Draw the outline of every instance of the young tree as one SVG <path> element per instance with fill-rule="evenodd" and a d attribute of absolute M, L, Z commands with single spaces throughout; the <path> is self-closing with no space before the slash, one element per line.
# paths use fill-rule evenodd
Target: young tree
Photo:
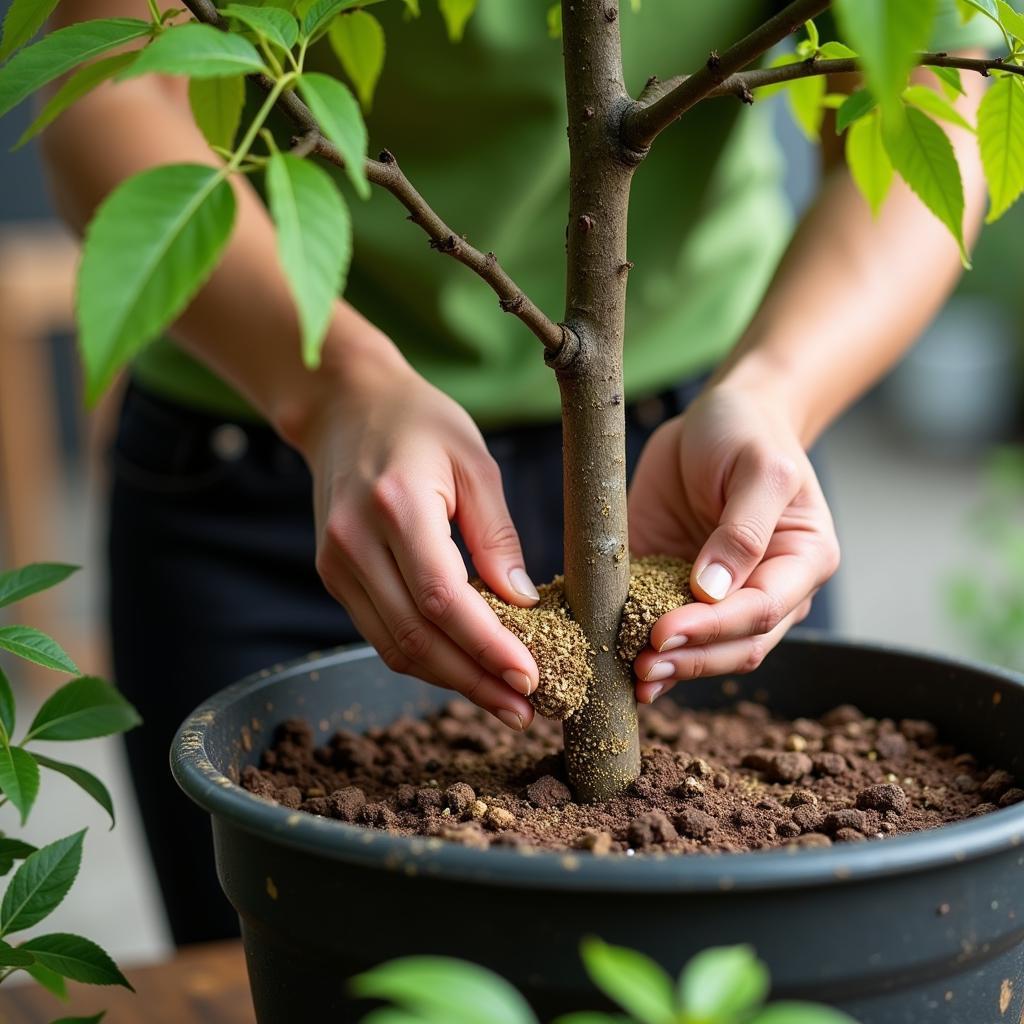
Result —
<path fill-rule="evenodd" d="M 991 198 L 990 221 L 1005 212 L 1024 187 L 1024 17 L 1004 0 L 956 0 L 964 20 L 987 17 L 1000 29 L 1007 52 L 988 60 L 927 52 L 938 0 L 795 0 L 744 38 L 715 52 L 694 73 L 664 82 L 652 78 L 635 99 L 624 88 L 617 0 L 565 0 L 549 9 L 549 25 L 564 47 L 570 162 L 566 303 L 560 321 L 540 310 L 506 273 L 493 253 L 480 251 L 445 223 L 408 180 L 390 151 L 366 158 L 367 135 L 357 99 L 340 79 L 305 68 L 308 46 L 327 35 L 364 105 L 369 100 L 383 63 L 384 33 L 368 7 L 381 0 L 279 0 L 218 6 L 210 0 L 184 0 L 191 20 L 148 0 L 149 20 L 105 19 L 74 24 L 25 47 L 59 0 L 13 0 L 4 27 L 0 74 L 0 115 L 61 74 L 73 72 L 26 133 L 29 138 L 107 78 L 159 73 L 188 76 L 195 118 L 223 165 L 164 165 L 127 180 L 103 203 L 87 232 L 79 279 L 78 316 L 89 398 L 95 398 L 124 364 L 175 319 L 212 271 L 232 231 L 235 201 L 227 179 L 234 174 L 263 173 L 282 266 L 294 292 L 307 364 L 316 366 L 332 302 L 343 285 L 352 246 L 346 202 L 319 160 L 342 167 L 359 197 L 376 184 L 392 193 L 429 237 L 432 247 L 466 265 L 495 290 L 502 310 L 517 316 L 541 342 L 561 390 L 564 434 L 565 584 L 568 602 L 591 647 L 593 680 L 588 704 L 565 723 L 568 773 L 579 797 L 596 800 L 619 792 L 640 772 L 632 669 L 616 655 L 616 636 L 629 581 L 622 362 L 628 261 L 626 220 L 632 176 L 661 132 L 706 100 L 749 102 L 775 88 L 786 87 L 799 123 L 816 136 L 826 107 L 835 107 L 853 178 L 876 211 L 898 173 L 952 233 L 967 264 L 963 230 L 964 194 L 955 153 L 939 121 L 964 122 L 950 101 L 961 91 L 961 70 L 993 78 L 979 112 L 977 132 Z M 438 0 L 453 40 L 460 38 L 477 0 Z M 275 106 L 292 120 L 296 137 L 283 152 L 265 125 Z M 240 133 L 244 75 L 258 84 L 266 99 Z M 828 75 L 861 72 L 865 86 L 845 99 L 827 92 Z M 807 37 L 769 67 L 752 67 L 768 50 L 802 28 Z M 833 5 L 843 41 L 822 42 L 813 20 Z M 918 65 L 933 71 L 942 92 L 907 82 Z M 654 0 L 638 17 L 658 17 Z M 402 0 L 412 16 L 420 0 Z"/>

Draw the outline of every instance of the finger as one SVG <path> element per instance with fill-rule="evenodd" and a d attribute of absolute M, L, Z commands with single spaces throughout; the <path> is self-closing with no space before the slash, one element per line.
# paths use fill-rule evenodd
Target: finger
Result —
<path fill-rule="evenodd" d="M 718 525 L 704 544 L 691 570 L 690 585 L 694 596 L 700 601 L 717 602 L 745 583 L 764 556 L 781 515 L 795 495 L 799 485 L 797 468 L 791 460 L 782 457 L 770 458 L 754 453 L 743 452 L 728 481 L 726 501 Z"/>
<path fill-rule="evenodd" d="M 537 589 L 526 571 L 520 541 L 507 507 L 498 466 L 489 455 L 472 470 L 461 475 L 458 490 L 456 520 L 468 547 L 476 570 L 487 586 L 506 602 L 523 607 L 530 607 L 540 599 Z"/>

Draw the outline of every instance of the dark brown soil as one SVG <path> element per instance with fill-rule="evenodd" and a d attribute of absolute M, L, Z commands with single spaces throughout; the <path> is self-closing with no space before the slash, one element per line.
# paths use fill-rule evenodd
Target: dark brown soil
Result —
<path fill-rule="evenodd" d="M 787 845 L 812 847 L 869 840 L 931 828 L 991 811 L 1024 800 L 1024 791 L 1008 773 L 979 765 L 973 756 L 943 744 L 930 722 L 867 718 L 852 706 L 841 706 L 816 719 L 780 720 L 759 704 L 742 703 L 721 712 L 683 710 L 668 701 L 640 713 L 644 765 L 639 779 L 624 795 L 601 805 L 574 804 L 562 773 L 559 725 L 538 718 L 527 735 L 510 733 L 471 705 L 459 701 L 426 720 L 403 719 L 365 735 L 342 731 L 317 748 L 311 727 L 303 721 L 286 721 L 258 768 L 246 767 L 240 782 L 249 791 L 289 807 L 398 834 L 434 836 L 475 847 L 534 847 L 590 850 L 596 854 L 756 850 Z"/>

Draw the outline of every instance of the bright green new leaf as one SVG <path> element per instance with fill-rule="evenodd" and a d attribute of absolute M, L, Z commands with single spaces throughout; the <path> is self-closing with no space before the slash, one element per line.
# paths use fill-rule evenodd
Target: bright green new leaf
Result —
<path fill-rule="evenodd" d="M 260 7 L 242 4 L 230 4 L 221 11 L 224 16 L 239 22 L 255 32 L 283 51 L 288 52 L 297 43 L 299 29 L 297 21 L 289 11 L 276 7 Z"/>
<path fill-rule="evenodd" d="M 990 196 L 990 208 L 986 220 L 990 223 L 996 220 L 1012 206 L 1024 189 L 1024 83 L 1017 76 L 1007 75 L 998 78 L 985 94 L 978 111 L 978 132 L 981 157 Z"/>
<path fill-rule="evenodd" d="M 883 125 L 883 138 L 885 146 L 894 167 L 927 207 L 948 227 L 958 244 L 965 266 L 969 262 L 964 244 L 963 231 L 964 197 L 961 175 L 953 148 L 944 131 L 923 112 L 913 107 L 905 107 L 905 117 Z"/>
<path fill-rule="evenodd" d="M 32 966 L 25 968 L 26 973 L 30 975 L 39 985 L 59 999 L 67 1001 L 69 997 L 64 977 L 35 962 Z M 63 1024 L 74 1024 L 79 1021 L 90 1021 L 95 1018 L 62 1018 Z M 55 1021 L 51 1024 L 61 1024 L 61 1021 Z"/>
<path fill-rule="evenodd" d="M 59 0 L 11 0 L 3 25 L 3 32 L 0 41 L 0 61 L 6 60 L 9 55 L 32 39 L 41 28 L 56 7 Z"/>
<path fill-rule="evenodd" d="M 355 995 L 362 998 L 386 1000 L 395 1003 L 399 1008 L 430 1021 L 437 1019 L 453 1024 L 536 1024 L 536 1018 L 519 992 L 503 979 L 489 970 L 471 963 L 442 957 L 414 956 L 385 963 L 351 979 L 349 989 Z"/>
<path fill-rule="evenodd" d="M 110 817 L 112 829 L 115 824 L 115 816 L 113 802 L 109 792 L 103 782 L 93 774 L 78 766 L 58 761 L 36 752 L 34 758 L 41 766 L 60 773 L 75 783 L 104 809 Z"/>
<path fill-rule="evenodd" d="M 209 25 L 192 22 L 168 29 L 142 51 L 137 60 L 120 77 L 124 79 L 151 73 L 185 76 L 194 78 L 225 76 L 267 71 L 257 49 L 246 39 L 236 34 L 221 31 Z"/>
<path fill-rule="evenodd" d="M 138 56 L 137 52 L 129 52 L 98 60 L 77 70 L 48 101 L 43 109 L 31 125 L 27 128 L 13 148 L 18 149 L 43 130 L 70 106 L 104 82 L 115 76 L 131 64 Z"/>
<path fill-rule="evenodd" d="M 227 150 L 232 150 L 245 104 L 245 80 L 243 76 L 224 77 L 201 79 L 191 79 L 189 83 L 189 100 L 194 119 L 209 144 Z"/>
<path fill-rule="evenodd" d="M 974 128 L 955 108 L 946 98 L 929 87 L 919 84 L 911 84 L 904 92 L 903 97 L 906 102 L 929 114 L 933 118 L 946 121 L 973 132 Z"/>
<path fill-rule="evenodd" d="M 836 133 L 841 134 L 852 124 L 873 110 L 877 105 L 876 101 L 868 90 L 862 89 L 854 92 L 847 97 L 838 109 L 836 119 Z"/>
<path fill-rule="evenodd" d="M 6 942 L 0 941 L 0 967 L 26 967 L 31 965 L 35 962 L 35 958 L 31 953 L 25 952 L 19 948 L 15 948 Z"/>
<path fill-rule="evenodd" d="M 348 210 L 332 178 L 318 166 L 292 155 L 276 154 L 269 161 L 266 178 L 270 209 L 277 231 L 278 256 L 295 298 L 301 327 L 303 359 L 307 366 L 314 368 L 319 365 L 320 352 L 334 303 L 343 288 L 351 255 L 351 225 Z"/>
<path fill-rule="evenodd" d="M 893 177 L 893 168 L 882 138 L 880 117 L 877 110 L 853 123 L 847 135 L 845 151 L 846 161 L 855 184 L 868 202 L 875 216 L 879 213 L 890 188 Z"/>
<path fill-rule="evenodd" d="M 302 74 L 299 80 L 299 90 L 318 122 L 324 135 L 338 147 L 345 164 L 345 171 L 361 198 L 366 198 L 371 194 L 365 168 L 367 141 L 367 131 L 356 99 L 344 84 L 327 75 L 316 73 Z"/>
<path fill-rule="evenodd" d="M 900 108 L 899 97 L 907 83 L 908 74 L 916 62 L 916 53 L 927 47 L 935 18 L 937 0 L 836 0 L 835 11 L 844 34 L 860 56 L 868 86 L 886 111 L 897 117 Z"/>
<path fill-rule="evenodd" d="M 950 100 L 955 101 L 957 97 L 965 94 L 962 82 L 962 77 L 959 69 L 934 66 L 928 66 L 928 70 L 936 76 L 944 93 Z"/>
<path fill-rule="evenodd" d="M 3 742 L 0 746 L 0 789 L 10 802 L 19 812 L 21 823 L 23 826 L 38 794 L 40 782 L 39 767 L 34 757 L 22 748 Z"/>
<path fill-rule="evenodd" d="M 767 996 L 770 984 L 767 968 L 759 961 L 751 947 L 742 945 L 707 949 L 693 957 L 687 964 L 679 978 L 678 991 L 681 1008 L 696 1019 L 733 1019 L 758 1007 Z"/>
<path fill-rule="evenodd" d="M 827 84 L 823 75 L 794 80 L 787 85 L 787 97 L 792 115 L 804 134 L 810 141 L 815 142 L 820 138 L 820 130 L 824 115 L 824 102 Z"/>
<path fill-rule="evenodd" d="M 58 563 L 31 563 L 19 569 L 0 572 L 0 607 L 7 606 L 59 584 L 81 568 L 74 565 Z"/>
<path fill-rule="evenodd" d="M 36 851 L 36 847 L 17 839 L 5 837 L 0 837 L 0 877 L 8 874 L 16 860 L 23 860 Z"/>
<path fill-rule="evenodd" d="M 15 54 L 0 70 L 0 117 L 44 85 L 83 63 L 134 40 L 150 34 L 150 23 L 141 20 L 120 18 L 84 21 L 48 34 L 41 40 Z"/>
<path fill-rule="evenodd" d="M 5 673 L 0 668 L 0 726 L 3 730 L 0 736 L 0 740 L 8 740 L 12 735 L 14 730 L 16 717 L 16 705 L 12 687 Z"/>
<path fill-rule="evenodd" d="M 849 59 L 856 58 L 857 54 L 854 50 L 842 43 L 835 41 L 830 41 L 821 45 L 818 51 L 818 55 L 820 59 Z"/>
<path fill-rule="evenodd" d="M 549 37 L 555 39 L 561 38 L 562 32 L 561 3 L 555 2 L 549 6 L 546 16 L 548 32 Z"/>
<path fill-rule="evenodd" d="M 853 1018 L 841 1012 L 826 1006 L 808 1003 L 787 1001 L 774 1003 L 764 1009 L 750 1020 L 749 1024 L 856 1024 Z"/>
<path fill-rule="evenodd" d="M 23 943 L 18 949 L 31 953 L 39 963 L 62 976 L 75 981 L 95 985 L 118 985 L 135 991 L 107 953 L 92 941 L 76 935 L 64 933 L 54 933 L 34 937 Z"/>
<path fill-rule="evenodd" d="M 88 400 L 95 401 L 120 369 L 172 322 L 211 273 L 232 231 L 236 203 L 231 187 L 214 167 L 184 164 L 157 167 L 122 182 L 104 201 L 87 229 L 78 276 L 77 311 L 81 347 L 86 368 Z"/>
<path fill-rule="evenodd" d="M 477 0 L 438 0 L 438 6 L 447 28 L 449 39 L 453 42 L 459 42 L 463 37 L 467 23 L 474 12 L 477 4 Z"/>
<path fill-rule="evenodd" d="M 61 903 L 74 881 L 80 866 L 85 831 L 83 830 L 38 849 L 23 862 L 13 876 L 0 903 L 0 934 L 5 935 L 28 928 L 44 919 Z"/>
<path fill-rule="evenodd" d="M 0 627 L 0 648 L 38 665 L 57 671 L 72 673 L 77 673 L 78 669 L 70 657 L 57 642 L 40 631 L 31 627 L 19 626 Z"/>
<path fill-rule="evenodd" d="M 375 88 L 383 68 L 385 57 L 385 33 L 378 20 L 370 13 L 360 10 L 336 18 L 331 24 L 328 35 L 330 44 L 346 73 L 353 83 L 364 110 L 370 109 Z"/>
<path fill-rule="evenodd" d="M 808 40 L 815 51 L 819 50 L 820 44 L 820 34 L 813 20 L 809 19 L 804 26 Z"/>
<path fill-rule="evenodd" d="M 676 1019 L 673 989 L 670 977 L 652 960 L 635 950 L 609 945 L 596 938 L 586 938 L 581 944 L 581 957 L 587 973 L 595 985 L 607 996 L 642 1024 L 672 1024 Z"/>
<path fill-rule="evenodd" d="M 71 681 L 60 688 L 43 703 L 32 722 L 23 743 L 33 740 L 72 741 L 99 737 L 130 730 L 141 723 L 141 719 L 134 707 L 109 683 L 99 678 L 86 676 Z"/>
<path fill-rule="evenodd" d="M 1004 0 L 996 0 L 1000 20 L 1003 28 L 1018 40 L 1024 42 L 1024 14 L 1019 13 Z"/>

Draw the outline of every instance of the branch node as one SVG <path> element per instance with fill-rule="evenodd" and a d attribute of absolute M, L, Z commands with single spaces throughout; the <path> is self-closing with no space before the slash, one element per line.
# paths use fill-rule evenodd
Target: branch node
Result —
<path fill-rule="evenodd" d="M 430 239 L 429 243 L 430 247 L 440 252 L 448 254 L 454 254 L 458 248 L 458 240 L 454 234 L 449 234 L 448 236 L 438 239 Z"/>
<path fill-rule="evenodd" d="M 627 274 L 635 266 L 634 262 L 630 260 L 627 260 L 619 266 L 618 271 L 621 274 Z"/>
<path fill-rule="evenodd" d="M 520 292 L 508 298 L 500 298 L 499 305 L 504 312 L 518 314 L 522 307 L 524 302 L 524 296 Z"/>
<path fill-rule="evenodd" d="M 396 163 L 396 159 L 392 153 L 386 148 L 381 150 L 378 157 L 379 161 L 382 163 L 390 165 Z"/>
<path fill-rule="evenodd" d="M 578 219 L 578 226 L 581 232 L 585 234 L 590 232 L 594 226 L 594 220 L 589 214 L 582 214 Z"/>
<path fill-rule="evenodd" d="M 754 94 L 745 83 L 741 83 L 739 94 L 739 98 L 741 102 L 747 105 L 753 105 L 755 101 Z"/>
<path fill-rule="evenodd" d="M 485 259 L 487 263 L 493 265 L 497 263 L 497 258 L 494 252 L 488 251 L 485 255 Z"/>
<path fill-rule="evenodd" d="M 619 13 L 615 7 L 609 7 L 605 9 L 604 15 L 606 22 L 612 23 L 616 21 Z"/>
<path fill-rule="evenodd" d="M 721 65 L 721 58 L 717 50 L 712 50 L 709 55 L 706 64 L 707 68 L 712 72 L 717 72 Z"/>
<path fill-rule="evenodd" d="M 584 107 L 583 114 L 585 119 L 589 120 L 593 118 L 595 114 L 595 109 L 591 106 L 588 105 Z"/>
<path fill-rule="evenodd" d="M 613 406 L 617 406 L 621 404 L 622 400 L 622 395 L 619 393 L 614 393 L 611 397 L 611 403 Z"/>
<path fill-rule="evenodd" d="M 563 371 L 569 368 L 578 358 L 582 348 L 579 336 L 569 327 L 565 324 L 559 324 L 562 334 L 562 339 L 557 348 L 545 350 L 545 363 L 551 368 L 557 371 Z"/>

